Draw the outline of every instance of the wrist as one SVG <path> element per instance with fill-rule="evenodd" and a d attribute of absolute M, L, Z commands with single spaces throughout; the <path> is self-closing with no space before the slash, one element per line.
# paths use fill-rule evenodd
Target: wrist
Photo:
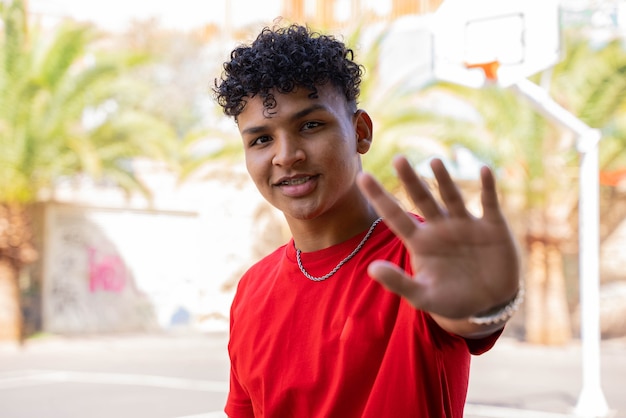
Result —
<path fill-rule="evenodd" d="M 488 325 L 501 324 L 507 322 L 517 311 L 524 299 L 524 289 L 521 283 L 516 294 L 511 300 L 504 304 L 492 308 L 487 311 L 479 313 L 468 318 L 468 321 L 473 324 L 482 325 Z"/>

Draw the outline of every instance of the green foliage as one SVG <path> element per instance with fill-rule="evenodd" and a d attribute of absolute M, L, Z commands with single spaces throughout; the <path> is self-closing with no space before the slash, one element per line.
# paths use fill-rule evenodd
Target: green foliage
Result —
<path fill-rule="evenodd" d="M 536 112 L 527 101 L 508 90 L 495 87 L 488 87 L 478 90 L 439 82 L 431 88 L 443 92 L 467 102 L 480 116 L 475 120 L 457 121 L 457 125 L 450 125 L 450 120 L 440 119 L 438 123 L 441 127 L 439 138 L 447 147 L 458 143 L 466 147 L 504 174 L 501 182 L 509 191 L 524 195 L 528 208 L 542 208 L 553 202 L 574 205 L 577 199 L 577 188 L 570 187 L 578 181 L 578 155 L 572 139 L 567 141 L 563 129 Z M 626 104 L 626 55 L 622 43 L 615 41 L 598 48 L 592 48 L 588 40 L 568 34 L 562 61 L 546 74 L 550 76 L 550 89 L 552 97 L 563 106 L 590 126 L 601 129 L 603 136 L 600 148 L 602 168 L 607 168 L 626 163 L 626 134 L 623 116 Z"/>
<path fill-rule="evenodd" d="M 616 39 L 601 45 L 592 46 L 586 38 L 580 36 L 575 32 L 568 32 L 566 38 L 567 54 L 564 60 L 555 67 L 552 87 L 551 91 L 554 97 L 590 126 L 601 130 L 603 136 L 600 145 L 600 155 L 601 167 L 608 170 L 622 168 L 626 165 L 626 106 L 626 50 L 622 40 Z"/>
<path fill-rule="evenodd" d="M 421 86 L 416 86 L 408 80 L 402 79 L 391 85 L 385 83 L 387 75 L 382 72 L 381 63 L 385 43 L 389 41 L 391 27 L 386 26 L 377 30 L 371 40 L 367 40 L 371 34 L 366 32 L 373 30 L 371 27 L 357 26 L 346 39 L 346 44 L 357 52 L 356 60 L 364 67 L 364 74 L 361 85 L 360 103 L 372 119 L 374 127 L 373 147 L 363 158 L 365 170 L 374 174 L 388 190 L 395 192 L 400 186 L 390 161 L 399 153 L 415 155 L 418 148 L 415 144 L 426 130 L 426 127 L 437 115 L 419 104 Z"/>
<path fill-rule="evenodd" d="M 53 31 L 28 27 L 23 1 L 15 0 L 1 5 L 0 11 L 4 32 L 0 41 L 0 147 L 3 151 L 0 155 L 0 202 L 26 202 L 34 201 L 40 191 L 52 188 L 60 178 L 85 175 L 99 181 L 105 180 L 129 190 L 147 191 L 136 179 L 128 162 L 135 157 L 165 158 L 172 147 L 173 132 L 169 126 L 145 113 L 136 111 L 130 98 L 134 84 L 122 81 L 127 70 L 147 61 L 145 54 L 126 54 L 96 49 L 100 37 L 93 27 L 67 22 Z"/>
<path fill-rule="evenodd" d="M 177 148 L 177 153 L 172 160 L 174 162 L 176 171 L 178 174 L 178 182 L 182 183 L 204 171 L 208 164 L 218 161 L 229 163 L 239 163 L 243 158 L 243 148 L 241 142 L 237 137 L 237 133 L 230 133 L 224 130 L 216 129 L 205 129 L 197 131 L 192 131 L 180 142 Z"/>

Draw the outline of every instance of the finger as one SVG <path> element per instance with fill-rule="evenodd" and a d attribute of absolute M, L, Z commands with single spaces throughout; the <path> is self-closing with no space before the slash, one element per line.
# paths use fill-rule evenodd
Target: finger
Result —
<path fill-rule="evenodd" d="M 443 215 L 441 208 L 425 183 L 415 172 L 408 161 L 405 157 L 396 157 L 393 162 L 395 170 L 410 198 L 425 218 L 431 221 L 440 217 Z"/>
<path fill-rule="evenodd" d="M 450 216 L 455 217 L 467 217 L 469 214 L 459 189 L 456 184 L 452 179 L 449 173 L 440 159 L 433 159 L 431 162 L 431 167 L 437 180 L 440 194 Z"/>
<path fill-rule="evenodd" d="M 489 220 L 495 221 L 503 218 L 499 203 L 497 192 L 495 179 L 492 171 L 487 167 L 482 167 L 481 172 L 481 182 L 482 184 L 481 201 L 483 209 L 483 218 Z"/>
<path fill-rule="evenodd" d="M 419 307 L 422 293 L 422 289 L 419 283 L 415 281 L 409 276 L 398 266 L 388 261 L 377 260 L 371 263 L 368 267 L 368 273 L 371 277 L 382 285 L 388 290 L 406 299 L 415 307 Z"/>
<path fill-rule="evenodd" d="M 360 173 L 357 179 L 357 183 L 362 192 L 372 205 L 377 213 L 384 218 L 385 223 L 396 235 L 405 240 L 412 236 L 417 230 L 417 225 L 414 219 L 399 205 L 398 201 L 389 194 L 370 174 L 364 173 Z"/>

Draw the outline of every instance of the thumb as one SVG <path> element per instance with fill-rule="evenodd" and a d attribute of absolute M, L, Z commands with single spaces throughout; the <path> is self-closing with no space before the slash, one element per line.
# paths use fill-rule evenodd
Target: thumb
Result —
<path fill-rule="evenodd" d="M 381 260 L 378 260 L 371 263 L 368 267 L 368 273 L 371 277 L 382 285 L 388 290 L 397 294 L 408 300 L 413 306 L 418 307 L 418 303 L 421 298 L 421 285 L 408 276 L 405 271 L 398 266 L 390 262 Z"/>

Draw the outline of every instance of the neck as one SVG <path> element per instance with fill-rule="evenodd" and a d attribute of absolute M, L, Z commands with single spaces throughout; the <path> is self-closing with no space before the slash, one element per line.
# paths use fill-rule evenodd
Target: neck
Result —
<path fill-rule="evenodd" d="M 303 252 L 310 252 L 320 250 L 343 242 L 369 229 L 371 225 L 378 217 L 373 208 L 367 206 L 366 210 L 358 211 L 344 211 L 342 216 L 324 215 L 311 219 L 304 220 L 287 218 L 287 222 L 290 228 L 296 248 Z"/>

